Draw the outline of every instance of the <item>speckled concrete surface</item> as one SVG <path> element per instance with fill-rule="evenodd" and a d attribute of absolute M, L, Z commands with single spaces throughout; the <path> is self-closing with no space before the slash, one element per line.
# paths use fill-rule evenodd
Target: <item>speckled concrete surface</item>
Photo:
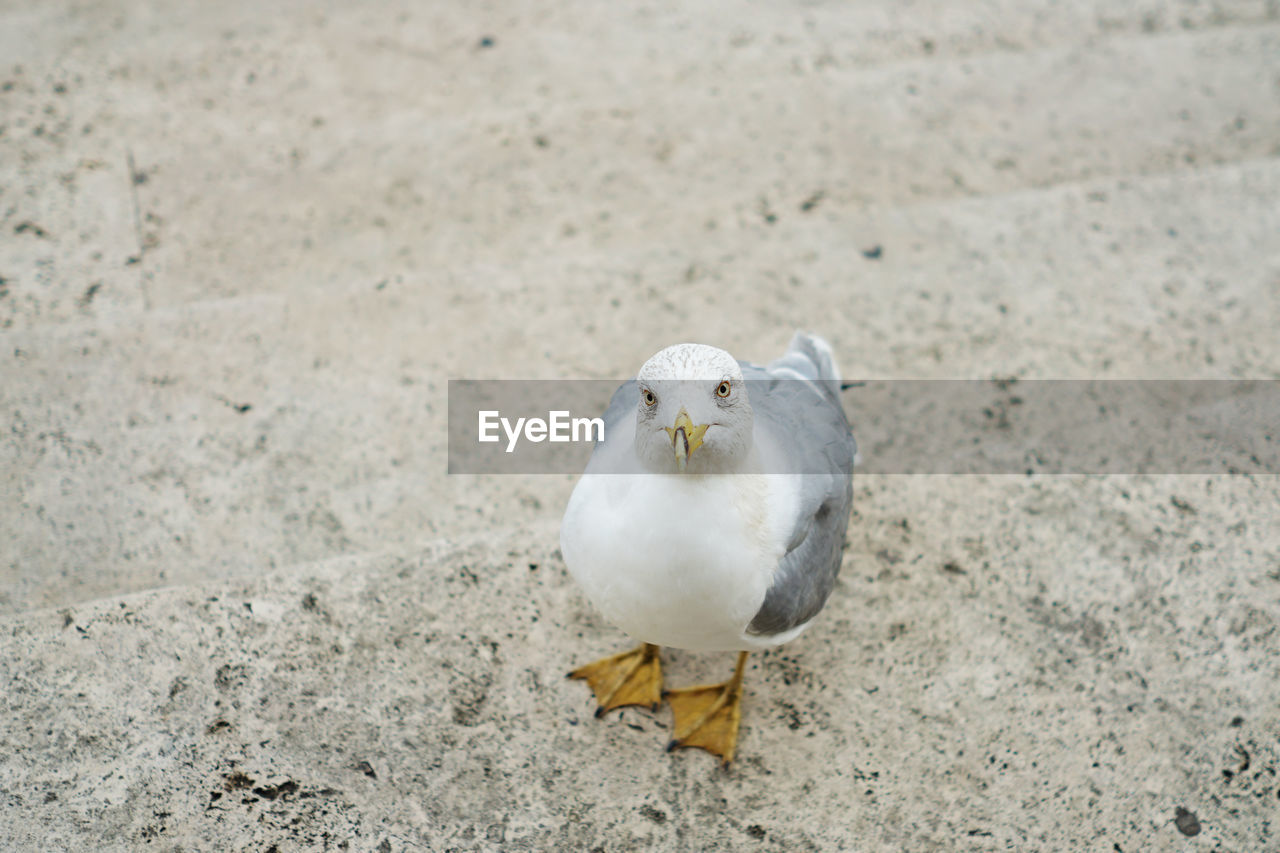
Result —
<path fill-rule="evenodd" d="M 626 10 L 590 4 L 0 3 L 0 595 L 0 834 L 14 850 L 874 849 L 1276 850 L 1280 801 L 1280 485 L 1274 477 L 860 477 L 842 580 L 823 619 L 793 645 L 752 659 L 739 763 L 724 773 L 703 753 L 664 754 L 668 715 L 631 710 L 596 721 L 584 686 L 562 680 L 567 667 L 624 645 L 567 581 L 555 542 L 572 477 L 445 476 L 445 381 L 450 377 L 624 377 L 661 345 L 694 338 L 756 360 L 774 356 L 797 326 L 824 332 L 851 377 L 1280 377 L 1280 10 L 1275 3 L 885 3 L 666 6 Z M 673 652 L 671 682 L 721 677 L 730 660 Z"/>

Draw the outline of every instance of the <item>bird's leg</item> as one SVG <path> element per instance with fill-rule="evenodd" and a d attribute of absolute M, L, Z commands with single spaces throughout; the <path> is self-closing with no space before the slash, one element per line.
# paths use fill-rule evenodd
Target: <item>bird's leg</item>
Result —
<path fill-rule="evenodd" d="M 674 715 L 674 736 L 667 746 L 668 751 L 681 747 L 696 747 L 704 749 L 720 757 L 725 767 L 731 762 L 735 752 L 740 719 L 740 703 L 742 692 L 742 684 L 748 652 L 739 652 L 735 673 L 729 681 L 721 684 L 705 685 L 667 691 L 662 695 L 671 705 Z"/>
<path fill-rule="evenodd" d="M 599 704 L 596 714 L 597 718 L 613 708 L 629 705 L 647 705 L 656 710 L 662 698 L 662 681 L 659 646 L 645 642 L 639 647 L 582 666 L 567 674 L 570 678 L 587 680 Z"/>

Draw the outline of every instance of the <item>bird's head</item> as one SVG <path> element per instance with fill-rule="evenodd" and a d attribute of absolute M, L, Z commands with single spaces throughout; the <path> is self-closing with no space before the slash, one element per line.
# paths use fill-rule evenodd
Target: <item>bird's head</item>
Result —
<path fill-rule="evenodd" d="M 637 374 L 638 395 L 635 451 L 647 470 L 657 473 L 707 474 L 733 471 L 751 450 L 753 417 L 741 368 L 729 353 L 707 345 L 681 344 L 664 349 L 649 359 Z"/>

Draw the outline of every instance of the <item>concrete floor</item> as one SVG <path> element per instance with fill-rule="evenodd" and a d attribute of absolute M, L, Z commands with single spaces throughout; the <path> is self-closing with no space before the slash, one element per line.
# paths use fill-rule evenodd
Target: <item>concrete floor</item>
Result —
<path fill-rule="evenodd" d="M 669 713 L 629 710 L 595 721 L 587 688 L 562 679 L 567 668 L 627 643 L 592 612 L 563 569 L 556 531 L 573 476 L 446 476 L 447 378 L 624 378 L 662 345 L 696 339 L 757 361 L 776 356 L 797 327 L 828 336 L 847 376 L 873 378 L 1280 378 L 1280 4 L 1268 2 L 945 2 L 617 4 L 0 2 L 0 518 L 0 836 L 15 850 L 1095 850 L 1270 850 L 1280 848 L 1280 481 L 1275 476 L 859 477 L 842 579 L 823 617 L 798 641 L 752 659 L 738 762 L 726 772 L 699 751 L 665 755 Z M 723 677 L 732 657 L 671 652 L 671 683 Z"/>

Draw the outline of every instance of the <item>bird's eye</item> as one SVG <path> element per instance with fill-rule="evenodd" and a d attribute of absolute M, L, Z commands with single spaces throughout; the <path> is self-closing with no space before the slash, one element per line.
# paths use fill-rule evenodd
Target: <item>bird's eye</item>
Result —
<path fill-rule="evenodd" d="M 731 394 L 731 384 L 727 381 L 722 381 L 715 391 L 718 397 L 725 398 Z"/>
<path fill-rule="evenodd" d="M 641 392 L 641 398 L 646 406 L 653 406 L 656 402 L 656 396 L 648 389 L 643 389 Z"/>

